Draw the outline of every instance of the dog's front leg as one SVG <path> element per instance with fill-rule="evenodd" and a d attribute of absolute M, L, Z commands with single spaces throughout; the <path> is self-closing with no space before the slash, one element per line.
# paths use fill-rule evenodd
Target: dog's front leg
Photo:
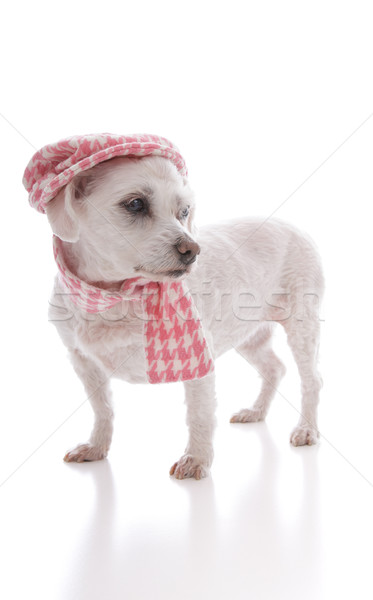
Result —
<path fill-rule="evenodd" d="M 207 476 L 213 459 L 213 447 L 212 443 L 216 420 L 215 415 L 216 400 L 215 393 L 215 377 L 213 373 L 203 378 L 185 382 L 185 399 L 187 407 L 187 423 L 189 430 L 189 438 L 185 453 L 171 468 L 170 473 L 178 479 L 191 478 L 200 479 Z"/>
<path fill-rule="evenodd" d="M 113 412 L 111 404 L 111 393 L 108 378 L 95 364 L 92 360 L 82 354 L 77 350 L 71 350 L 71 356 L 74 368 L 79 377 L 84 385 L 89 400 L 94 411 L 95 420 L 93 429 L 88 443 L 78 445 L 77 447 L 67 453 L 63 459 L 67 462 L 74 462 L 93 461 L 102 459 L 106 457 L 111 443 L 113 428 Z"/>

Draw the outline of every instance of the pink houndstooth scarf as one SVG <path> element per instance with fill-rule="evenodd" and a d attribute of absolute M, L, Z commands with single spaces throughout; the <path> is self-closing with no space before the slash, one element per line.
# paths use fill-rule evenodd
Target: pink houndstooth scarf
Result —
<path fill-rule="evenodd" d="M 101 313 L 124 301 L 138 302 L 141 307 L 144 329 L 144 346 L 147 365 L 147 376 L 150 383 L 185 381 L 204 377 L 213 371 L 214 365 L 203 331 L 197 310 L 190 294 L 182 281 L 163 283 L 149 281 L 143 278 L 126 279 L 118 292 L 111 292 L 91 285 L 81 280 L 68 269 L 63 251 L 63 246 L 59 238 L 53 236 L 54 253 L 62 285 L 74 304 L 87 313 Z M 30 204 L 40 212 L 45 212 L 45 205 L 78 173 L 116 156 L 135 156 L 158 155 L 170 159 L 184 176 L 188 173 L 184 161 L 176 148 L 167 139 L 150 135 L 120 136 L 109 134 L 75 136 L 43 148 L 33 156 L 25 171 L 23 182 L 29 193 Z"/>

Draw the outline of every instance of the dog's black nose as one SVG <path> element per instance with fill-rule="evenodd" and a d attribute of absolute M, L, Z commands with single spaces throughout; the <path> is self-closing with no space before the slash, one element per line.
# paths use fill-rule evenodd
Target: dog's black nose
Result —
<path fill-rule="evenodd" d="M 183 264 L 188 265 L 194 262 L 197 256 L 200 252 L 200 247 L 197 243 L 190 239 L 185 239 L 175 246 L 178 254 L 179 259 Z"/>

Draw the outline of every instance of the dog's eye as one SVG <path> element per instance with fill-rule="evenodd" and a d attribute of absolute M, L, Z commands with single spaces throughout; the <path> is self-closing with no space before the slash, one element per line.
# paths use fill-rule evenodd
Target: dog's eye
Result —
<path fill-rule="evenodd" d="M 180 216 L 181 219 L 186 219 L 188 216 L 190 211 L 190 207 L 188 206 L 181 211 Z"/>
<path fill-rule="evenodd" d="M 133 219 L 137 218 L 148 217 L 151 213 L 149 203 L 147 197 L 141 195 L 141 192 L 139 192 L 139 196 L 131 195 L 124 198 L 119 202 L 118 206 L 123 210 L 132 215 Z"/>
<path fill-rule="evenodd" d="M 131 212 L 137 213 L 142 212 L 143 212 L 145 208 L 145 204 L 143 199 L 139 198 L 134 198 L 134 199 L 127 203 L 126 204 L 126 208 Z"/>

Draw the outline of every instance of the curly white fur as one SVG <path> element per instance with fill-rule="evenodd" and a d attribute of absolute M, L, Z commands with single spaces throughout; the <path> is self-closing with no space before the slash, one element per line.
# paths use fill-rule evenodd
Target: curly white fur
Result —
<path fill-rule="evenodd" d="M 233 347 L 253 365 L 262 376 L 262 387 L 258 398 L 251 409 L 244 409 L 232 416 L 231 422 L 250 422 L 264 419 L 285 369 L 271 347 L 272 331 L 278 322 L 284 327 L 303 383 L 301 417 L 291 436 L 293 445 L 314 444 L 317 440 L 317 409 L 321 379 L 317 370 L 319 335 L 318 311 L 323 292 L 323 278 L 318 254 L 312 242 L 293 227 L 277 220 L 242 219 L 204 228 L 196 234 L 193 228 L 194 199 L 188 183 L 168 160 L 156 156 L 138 159 L 117 158 L 98 165 L 90 171 L 79 175 L 47 205 L 47 214 L 53 230 L 64 242 L 65 252 L 72 270 L 83 280 L 108 289 L 118 289 L 123 280 L 140 275 L 160 281 L 172 278 L 181 265 L 175 247 L 182 240 L 197 239 L 202 251 L 197 262 L 186 267 L 184 276 L 198 308 L 214 359 Z M 141 350 L 143 325 L 133 303 L 125 302 L 101 314 L 88 315 L 75 306 L 61 287 L 57 277 L 49 313 L 70 353 L 75 370 L 83 382 L 95 414 L 95 424 L 89 442 L 65 454 L 66 461 L 98 460 L 106 456 L 111 443 L 113 415 L 108 381 L 112 377 L 119 377 L 134 383 L 147 381 L 144 354 Z M 214 374 L 185 384 L 189 440 L 185 453 L 170 470 L 178 478 L 206 476 L 212 463 L 215 401 Z M 146 215 L 130 214 L 126 207 L 128 198 L 142 197 L 147 203 Z"/>

